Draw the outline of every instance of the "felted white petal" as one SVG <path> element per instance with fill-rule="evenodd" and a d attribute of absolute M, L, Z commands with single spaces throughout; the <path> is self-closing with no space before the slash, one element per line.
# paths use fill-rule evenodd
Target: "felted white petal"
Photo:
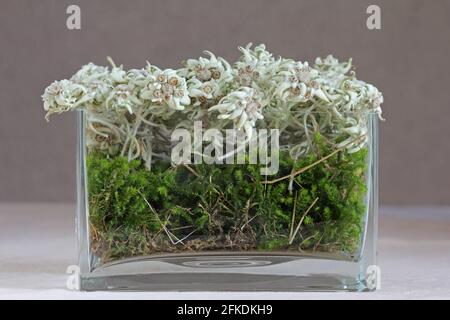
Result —
<path fill-rule="evenodd" d="M 246 112 L 243 112 L 241 115 L 240 119 L 237 125 L 237 128 L 240 129 L 243 127 L 246 122 L 248 118 L 248 116 Z"/>

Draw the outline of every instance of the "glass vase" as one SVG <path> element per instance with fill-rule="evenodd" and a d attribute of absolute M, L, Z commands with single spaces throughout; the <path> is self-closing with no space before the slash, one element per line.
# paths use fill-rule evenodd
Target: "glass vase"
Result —
<path fill-rule="evenodd" d="M 86 114 L 80 111 L 78 116 L 77 207 L 77 232 L 81 290 L 126 290 L 279 291 L 368 291 L 376 289 L 379 279 L 376 255 L 378 204 L 378 114 L 368 114 L 366 138 L 360 150 L 350 153 L 341 148 L 327 149 L 327 153 L 286 161 L 281 150 L 280 172 L 271 176 L 263 176 L 246 164 L 229 167 L 224 164 L 174 165 L 169 162 L 161 169 L 151 169 L 158 173 L 141 173 L 141 164 L 104 158 L 98 159 L 89 151 Z M 134 187 L 142 178 L 145 188 Z M 221 207 L 214 207 L 214 201 L 221 202 Z M 241 201 L 244 196 L 254 201 Z"/>

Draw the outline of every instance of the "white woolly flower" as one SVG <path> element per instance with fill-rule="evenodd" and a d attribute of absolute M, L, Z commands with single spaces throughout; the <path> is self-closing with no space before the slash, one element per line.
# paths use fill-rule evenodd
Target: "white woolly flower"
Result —
<path fill-rule="evenodd" d="M 187 80 L 187 84 L 190 96 L 196 98 L 192 106 L 197 106 L 205 104 L 209 101 L 213 101 L 222 95 L 224 91 L 222 87 L 219 84 L 219 83 L 213 80 L 203 82 L 195 78 Z"/>
<path fill-rule="evenodd" d="M 87 91 L 85 87 L 79 84 L 74 83 L 69 80 L 62 80 L 60 81 L 56 81 L 46 88 L 44 93 L 42 97 L 44 104 L 44 110 L 47 111 L 46 118 L 48 119 L 49 116 L 54 113 L 60 113 L 75 109 L 76 108 L 86 102 L 90 98 L 86 93 Z"/>
<path fill-rule="evenodd" d="M 378 90 L 375 86 L 368 84 L 366 84 L 366 95 L 369 105 L 370 109 L 377 111 L 381 116 L 381 105 L 384 101 L 384 99 L 382 93 L 378 91 Z"/>
<path fill-rule="evenodd" d="M 360 118 L 354 117 L 350 114 L 345 120 L 344 126 L 339 127 L 339 132 L 347 134 L 348 137 L 336 145 L 339 148 L 345 147 L 349 153 L 357 152 L 366 144 L 367 140 L 367 135 L 368 129 L 366 124 L 366 120 L 365 116 Z"/>
<path fill-rule="evenodd" d="M 84 84 L 88 84 L 96 80 L 106 81 L 109 76 L 109 71 L 107 67 L 99 66 L 93 63 L 89 63 L 81 67 L 81 69 L 74 74 L 70 80 L 76 83 Z"/>
<path fill-rule="evenodd" d="M 382 113 L 381 106 L 383 102 L 383 97 L 376 87 L 363 81 L 352 78 L 348 78 L 340 83 L 341 96 L 344 101 L 343 109 L 347 111 L 360 110 L 366 110 L 378 113 L 378 114 L 382 120 L 381 113 Z"/>
<path fill-rule="evenodd" d="M 70 80 L 75 83 L 83 85 L 86 89 L 88 94 L 91 98 L 89 102 L 96 106 L 100 105 L 106 100 L 114 86 L 113 81 L 110 76 L 110 73 L 107 67 L 99 66 L 92 63 L 87 63 L 89 64 L 83 66 Z"/>
<path fill-rule="evenodd" d="M 144 99 L 149 100 L 155 104 L 164 105 L 173 110 L 184 110 L 184 106 L 190 104 L 190 100 L 186 84 L 186 80 L 178 75 L 176 71 L 171 69 L 161 70 L 150 65 L 147 70 L 151 70 L 149 80 L 146 86 L 141 92 L 141 97 Z"/>
<path fill-rule="evenodd" d="M 204 51 L 205 54 L 209 55 L 209 58 L 201 57 L 198 59 L 188 59 L 185 64 L 185 68 L 180 70 L 180 72 L 184 77 L 188 78 L 192 78 L 194 77 L 203 82 L 209 81 L 213 79 L 219 82 L 224 81 L 230 81 L 232 78 L 231 67 L 227 61 L 220 57 L 217 57 L 212 53 L 208 51 Z"/>
<path fill-rule="evenodd" d="M 218 111 L 220 114 L 217 119 L 228 119 L 233 120 L 235 128 L 239 130 L 244 129 L 249 139 L 252 137 L 252 129 L 255 127 L 256 121 L 264 118 L 262 112 L 262 105 L 259 99 L 259 96 L 254 88 L 242 87 L 239 90 L 231 92 L 220 101 L 218 105 L 211 107 L 208 111 Z"/>
<path fill-rule="evenodd" d="M 335 58 L 331 55 L 328 55 L 325 59 L 319 58 L 321 57 L 316 58 L 314 68 L 316 68 L 320 73 L 321 82 L 331 87 L 337 87 L 341 81 L 346 77 L 347 73 L 351 70 L 352 66 L 352 59 L 350 59 L 346 62 L 341 63 Z"/>
<path fill-rule="evenodd" d="M 321 88 L 321 85 L 318 78 L 318 71 L 310 67 L 307 62 L 302 63 L 287 60 L 282 63 L 281 71 L 278 73 L 277 78 L 281 80 L 275 90 L 274 95 L 279 98 L 283 102 L 304 102 L 310 100 L 314 97 L 317 97 L 329 103 L 329 100 Z"/>
<path fill-rule="evenodd" d="M 148 81 L 151 77 L 150 73 L 147 70 L 143 69 L 130 69 L 130 70 L 126 72 L 126 79 L 128 83 L 132 83 L 133 85 L 138 86 L 144 87 L 148 82 Z"/>
<path fill-rule="evenodd" d="M 88 130 L 86 130 L 86 147 L 90 150 L 94 149 L 106 152 L 111 155 L 116 155 L 120 149 L 120 136 L 111 127 L 105 126 L 95 122 L 89 122 L 89 115 L 87 116 L 88 126 Z"/>
<path fill-rule="evenodd" d="M 187 60 L 182 68 L 162 70 L 149 64 L 145 69 L 124 70 L 123 66 L 116 66 L 109 57 L 110 69 L 90 63 L 82 67 L 71 79 L 54 82 L 47 88 L 42 96 L 47 120 L 50 114 L 82 109 L 86 111 L 87 127 L 88 132 L 86 140 L 90 148 L 98 149 L 111 155 L 125 155 L 130 160 L 142 157 L 149 169 L 155 157 L 165 157 L 164 142 L 170 138 L 169 133 L 172 127 L 190 128 L 193 121 L 206 119 L 205 123 L 208 128 L 225 129 L 231 126 L 242 131 L 250 140 L 255 126 L 267 128 L 280 128 L 283 145 L 296 157 L 314 150 L 314 133 L 320 132 L 331 144 L 346 148 L 350 152 L 356 151 L 367 144 L 367 119 L 370 113 L 376 112 L 381 117 L 382 94 L 373 86 L 357 79 L 352 69 L 351 59 L 342 63 L 330 55 L 325 58 L 317 58 L 313 67 L 306 62 L 297 62 L 291 59 L 275 58 L 262 44 L 252 48 L 251 44 L 239 48 L 243 55 L 231 66 L 227 61 L 207 51 L 205 57 Z"/>
<path fill-rule="evenodd" d="M 90 101 L 93 105 L 98 106 L 100 106 L 106 100 L 113 88 L 113 87 L 110 83 L 97 79 L 95 79 L 85 86 L 88 86 L 86 87 L 89 93 L 88 93 L 91 98 Z"/>
<path fill-rule="evenodd" d="M 234 64 L 235 78 L 239 85 L 248 87 L 252 87 L 260 89 L 270 87 L 271 79 L 278 66 L 279 61 L 275 60 L 271 53 L 266 50 L 264 44 L 260 44 L 253 49 L 251 49 L 251 42 L 245 47 L 239 47 L 239 49 L 243 54 L 239 60 Z"/>
<path fill-rule="evenodd" d="M 134 92 L 134 87 L 130 84 L 119 84 L 112 90 L 105 103 L 107 109 L 114 109 L 119 112 L 125 110 L 132 114 L 133 114 L 133 109 L 137 106 L 143 105 L 141 101 L 137 98 Z"/>
<path fill-rule="evenodd" d="M 317 57 L 315 61 L 315 62 L 317 66 L 321 66 L 325 68 L 331 68 L 335 67 L 339 65 L 339 63 L 338 59 L 337 59 L 331 55 L 329 55 L 323 59 L 321 57 Z"/>
<path fill-rule="evenodd" d="M 185 68 L 179 70 L 180 74 L 187 78 L 187 86 L 189 91 L 189 95 L 195 99 L 194 106 L 204 104 L 209 101 L 214 100 L 224 95 L 227 89 L 228 85 L 233 79 L 231 67 L 227 61 L 220 57 L 217 57 L 212 53 L 208 51 L 204 51 L 210 58 L 201 57 L 198 59 L 188 59 L 185 64 Z"/>
<path fill-rule="evenodd" d="M 111 79 L 116 83 L 126 83 L 127 81 L 126 74 L 127 74 L 125 70 L 124 71 L 122 66 L 119 67 L 113 67 L 110 74 Z"/>

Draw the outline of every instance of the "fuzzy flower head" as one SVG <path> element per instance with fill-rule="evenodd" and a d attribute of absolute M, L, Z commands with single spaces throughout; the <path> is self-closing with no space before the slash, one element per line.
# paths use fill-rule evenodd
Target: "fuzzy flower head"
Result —
<path fill-rule="evenodd" d="M 236 81 L 242 86 L 260 88 L 268 87 L 272 76 L 277 67 L 278 63 L 274 58 L 272 54 L 265 49 L 265 45 L 261 44 L 252 49 L 251 48 L 252 44 L 251 43 L 244 47 L 239 47 L 239 49 L 243 54 L 239 60 L 234 65 Z"/>
<path fill-rule="evenodd" d="M 141 97 L 146 100 L 150 100 L 152 103 L 167 107 L 173 110 L 184 110 L 184 106 L 190 104 L 190 99 L 189 97 L 185 78 L 179 76 L 176 71 L 171 69 L 161 70 L 153 66 L 149 65 L 147 69 L 151 75 L 147 84 L 141 92 Z"/>
<path fill-rule="evenodd" d="M 335 67 L 339 66 L 339 61 L 333 55 L 329 55 L 324 58 L 318 57 L 316 58 L 315 62 L 317 66 L 321 67 L 321 69 L 326 69 L 337 68 Z"/>
<path fill-rule="evenodd" d="M 223 88 L 219 83 L 213 80 L 209 81 L 202 82 L 196 78 L 192 78 L 187 81 L 189 92 L 190 97 L 194 98 L 193 106 L 206 105 L 217 102 L 217 99 L 223 95 L 225 90 Z"/>
<path fill-rule="evenodd" d="M 323 83 L 327 84 L 329 86 L 334 87 L 338 85 L 346 76 L 348 72 L 352 69 L 352 59 L 342 63 L 337 59 L 331 55 L 326 56 L 328 57 L 322 59 L 321 57 L 316 58 L 314 68 L 319 70 L 321 79 Z"/>
<path fill-rule="evenodd" d="M 127 78 L 127 72 L 123 69 L 123 65 L 117 66 L 116 65 L 111 57 L 107 57 L 108 62 L 111 64 L 112 68 L 112 69 L 110 73 L 110 79 L 116 84 L 126 83 L 128 79 Z"/>
<path fill-rule="evenodd" d="M 366 95 L 368 102 L 370 108 L 380 113 L 381 115 L 381 105 L 384 101 L 384 99 L 382 93 L 374 86 L 369 84 L 366 84 L 367 95 Z"/>
<path fill-rule="evenodd" d="M 70 80 L 76 83 L 83 84 L 85 85 L 97 80 L 107 81 L 109 76 L 109 71 L 107 67 L 99 66 L 92 63 L 89 63 L 84 66 L 72 76 Z"/>
<path fill-rule="evenodd" d="M 106 108 L 111 110 L 113 109 L 120 113 L 124 111 L 128 111 L 128 113 L 133 114 L 133 109 L 138 106 L 143 105 L 142 101 L 138 99 L 135 93 L 133 85 L 129 84 L 119 84 L 113 89 L 108 97 L 105 102 Z"/>
<path fill-rule="evenodd" d="M 345 111 L 365 110 L 377 113 L 382 120 L 381 113 L 382 113 L 381 106 L 384 100 L 382 93 L 374 86 L 363 81 L 356 79 L 353 77 L 346 77 L 340 84 L 339 89 L 341 93 L 340 97 L 341 96 L 344 102 L 341 106 L 341 109 Z"/>
<path fill-rule="evenodd" d="M 373 112 L 377 113 L 381 120 L 382 118 L 383 120 L 382 113 L 381 105 L 384 101 L 384 98 L 381 92 L 374 86 L 361 81 L 364 85 L 364 96 L 362 109 L 366 105 L 368 109 L 372 112 Z"/>
<path fill-rule="evenodd" d="M 151 77 L 150 73 L 145 69 L 130 69 L 130 70 L 126 72 L 126 76 L 125 77 L 128 83 L 132 83 L 135 86 L 144 88 L 147 83 L 148 83 L 148 79 L 152 78 Z"/>
<path fill-rule="evenodd" d="M 190 97 L 192 97 L 194 101 L 194 106 L 203 105 L 208 103 L 212 103 L 217 99 L 225 95 L 228 85 L 233 79 L 231 67 L 227 61 L 220 57 L 216 57 L 213 53 L 205 50 L 205 54 L 209 55 L 209 58 L 201 57 L 198 59 L 188 59 L 185 64 L 185 67 L 178 72 L 189 80 L 187 80 L 187 85 Z"/>
<path fill-rule="evenodd" d="M 86 130 L 86 145 L 89 150 L 93 149 L 100 151 L 105 152 L 111 155 L 117 155 L 120 148 L 120 137 L 110 127 L 104 126 L 100 124 L 92 121 L 89 125 L 89 130 Z"/>
<path fill-rule="evenodd" d="M 218 111 L 220 114 L 217 119 L 226 119 L 233 120 L 234 127 L 239 130 L 244 129 L 249 139 L 252 137 L 252 131 L 256 124 L 256 121 L 264 118 L 262 112 L 262 104 L 260 98 L 260 96 L 255 89 L 247 87 L 241 87 L 239 90 L 231 92 L 220 101 L 218 105 L 211 107 L 208 111 Z"/>
<path fill-rule="evenodd" d="M 49 116 L 54 113 L 60 113 L 72 110 L 80 106 L 84 103 L 89 99 L 86 88 L 79 84 L 74 83 L 69 80 L 62 80 L 60 81 L 56 81 L 46 88 L 44 93 L 42 97 L 44 104 L 44 110 L 47 111 L 46 118 L 48 121 Z"/>
<path fill-rule="evenodd" d="M 329 101 L 324 92 L 322 91 L 320 82 L 318 78 L 319 72 L 315 69 L 309 66 L 307 62 L 295 62 L 287 60 L 283 64 L 280 71 L 277 76 L 279 82 L 274 94 L 277 97 L 283 102 L 292 102 L 296 103 L 301 102 L 305 102 L 312 99 L 314 96 L 327 102 Z"/>
<path fill-rule="evenodd" d="M 75 83 L 81 85 L 85 87 L 90 98 L 90 104 L 93 106 L 99 106 L 106 100 L 114 86 L 111 78 L 110 73 L 107 67 L 98 66 L 92 63 L 89 63 L 81 68 L 70 80 Z"/>
<path fill-rule="evenodd" d="M 227 61 L 220 57 L 217 57 L 212 53 L 208 51 L 204 51 L 205 54 L 209 55 L 209 58 L 201 57 L 198 59 L 188 59 L 185 64 L 185 68 L 180 71 L 181 74 L 187 78 L 195 78 L 202 82 L 214 80 L 218 82 L 226 82 L 232 80 L 231 67 Z"/>

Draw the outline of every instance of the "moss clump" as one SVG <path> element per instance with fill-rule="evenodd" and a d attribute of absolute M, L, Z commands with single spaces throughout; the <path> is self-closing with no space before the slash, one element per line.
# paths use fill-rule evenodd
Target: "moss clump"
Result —
<path fill-rule="evenodd" d="M 289 176 L 293 172 L 313 164 L 334 151 L 317 138 L 317 151 L 295 162 L 287 153 L 280 152 L 280 168 L 277 177 L 267 177 L 260 175 L 260 165 L 197 165 L 172 167 L 166 163 L 156 163 L 149 172 L 140 160 L 129 161 L 124 157 L 110 157 L 92 152 L 87 158 L 88 182 L 92 248 L 104 261 L 132 256 L 166 252 L 213 250 L 288 250 L 295 251 L 314 250 L 331 251 L 339 254 L 352 255 L 359 245 L 365 213 L 365 176 L 367 148 L 351 154 L 344 151 L 336 152 L 324 161 L 295 176 L 272 183 L 267 183 L 267 179 Z"/>

